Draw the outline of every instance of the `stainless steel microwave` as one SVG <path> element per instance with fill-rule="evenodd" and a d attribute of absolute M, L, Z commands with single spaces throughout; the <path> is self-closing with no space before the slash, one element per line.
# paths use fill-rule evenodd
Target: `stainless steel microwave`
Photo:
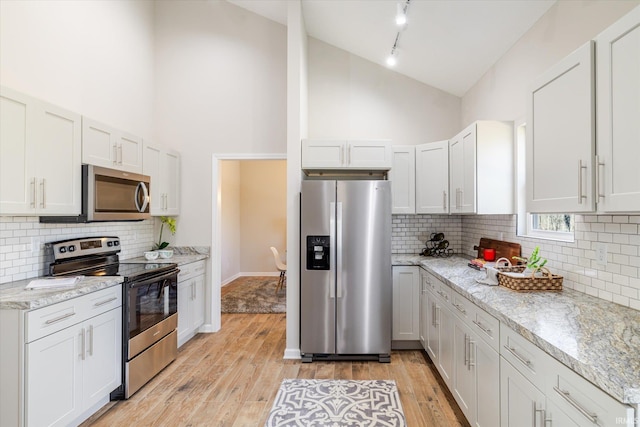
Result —
<path fill-rule="evenodd" d="M 77 216 L 40 217 L 40 222 L 51 223 L 77 223 L 107 221 L 138 221 L 150 218 L 150 176 L 90 165 L 82 165 L 82 214 Z"/>

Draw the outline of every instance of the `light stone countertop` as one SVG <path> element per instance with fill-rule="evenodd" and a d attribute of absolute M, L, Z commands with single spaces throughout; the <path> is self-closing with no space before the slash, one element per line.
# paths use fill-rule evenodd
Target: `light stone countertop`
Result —
<path fill-rule="evenodd" d="M 415 265 L 423 267 L 438 277 L 455 291 L 464 296 L 552 356 L 621 402 L 632 404 L 640 404 L 640 311 L 635 310 L 568 289 L 558 292 L 516 292 L 503 287 L 478 284 L 475 279 L 485 278 L 485 272 L 475 270 L 467 266 L 469 259 L 456 256 L 449 258 L 430 258 L 418 256 L 393 255 L 392 265 Z"/>
<path fill-rule="evenodd" d="M 63 301 L 74 298 L 103 289 L 117 285 L 123 282 L 123 277 L 117 276 L 102 276 L 100 277 L 86 277 L 73 287 L 30 290 L 26 290 L 25 287 L 28 283 L 36 278 L 22 280 L 0 285 L 0 309 L 9 309 L 28 310 L 40 308 Z"/>
<path fill-rule="evenodd" d="M 25 286 L 32 280 L 44 278 L 42 277 L 22 280 L 0 285 L 0 309 L 11 309 L 28 310 L 40 308 L 116 285 L 123 282 L 123 277 L 117 276 L 102 276 L 100 277 L 86 277 L 73 287 L 32 290 L 26 290 Z M 143 264 L 150 263 L 175 263 L 179 266 L 209 258 L 209 247 L 180 247 L 173 248 L 174 254 L 171 258 L 148 261 L 143 257 L 119 260 L 123 263 L 139 263 Z"/>

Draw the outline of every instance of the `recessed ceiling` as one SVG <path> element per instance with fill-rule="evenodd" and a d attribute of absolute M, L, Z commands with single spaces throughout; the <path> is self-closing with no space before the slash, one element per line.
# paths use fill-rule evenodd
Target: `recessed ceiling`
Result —
<path fill-rule="evenodd" d="M 411 0 L 408 9 L 408 22 L 398 41 L 398 61 L 393 70 L 419 81 L 458 96 L 463 96 L 557 0 Z M 302 7 L 306 28 L 309 35 L 322 41 L 384 66 L 399 30 L 394 21 L 398 2 L 394 0 L 302 0 Z M 267 18 L 286 25 L 287 13 L 287 0 L 227 0 L 230 2 Z"/>

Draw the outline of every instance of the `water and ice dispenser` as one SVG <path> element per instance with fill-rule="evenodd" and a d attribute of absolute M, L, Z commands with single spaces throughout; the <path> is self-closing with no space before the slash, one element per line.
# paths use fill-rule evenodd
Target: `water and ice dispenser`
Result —
<path fill-rule="evenodd" d="M 307 236 L 306 260 L 307 258 L 306 266 L 307 270 L 330 270 L 330 236 Z"/>

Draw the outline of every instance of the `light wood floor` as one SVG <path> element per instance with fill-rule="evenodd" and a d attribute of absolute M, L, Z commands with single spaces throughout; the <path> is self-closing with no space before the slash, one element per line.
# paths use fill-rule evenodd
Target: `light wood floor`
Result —
<path fill-rule="evenodd" d="M 111 402 L 82 426 L 263 426 L 274 400 L 281 380 L 285 378 L 348 379 L 392 379 L 396 381 L 409 427 L 454 426 L 468 426 L 460 410 L 443 384 L 433 365 L 422 351 L 393 351 L 390 365 L 373 362 L 315 362 L 305 365 L 298 360 L 282 360 L 285 344 L 285 314 L 223 314 L 221 331 L 214 334 L 199 334 L 181 348 L 175 361 L 127 401 Z"/>

